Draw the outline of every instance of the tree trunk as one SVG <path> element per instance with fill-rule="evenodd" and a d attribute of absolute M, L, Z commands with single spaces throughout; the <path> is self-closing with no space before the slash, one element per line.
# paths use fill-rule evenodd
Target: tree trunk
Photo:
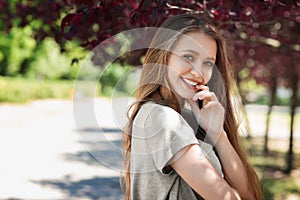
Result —
<path fill-rule="evenodd" d="M 292 85 L 293 94 L 292 95 L 290 106 L 291 109 L 290 114 L 291 119 L 290 126 L 290 132 L 289 145 L 289 149 L 287 155 L 287 167 L 286 172 L 289 173 L 290 173 L 293 168 L 293 146 L 293 140 L 294 134 L 293 130 L 295 113 L 297 107 L 298 97 L 298 89 L 299 83 L 298 74 L 296 73 L 294 73 L 291 81 Z"/>
<path fill-rule="evenodd" d="M 27 72 L 29 65 L 29 58 L 25 58 L 27 59 L 24 59 L 22 63 L 20 65 L 19 74 L 23 75 L 21 76 L 25 75 L 26 71 Z"/>
<path fill-rule="evenodd" d="M 242 96 L 242 91 L 240 86 L 241 80 L 239 76 L 238 77 L 238 73 L 236 70 L 235 74 L 237 87 L 241 100 L 241 102 L 243 106 L 240 108 L 242 109 L 241 112 L 242 112 L 244 117 L 245 117 L 245 127 L 244 125 L 246 132 L 247 136 L 245 137 L 250 140 L 251 138 L 252 140 L 251 130 L 250 128 L 248 116 L 245 109 L 245 98 L 243 94 Z"/>
<path fill-rule="evenodd" d="M 5 58 L 4 62 L 3 60 L 1 64 L 0 62 L 0 76 L 6 76 L 7 74 L 7 64 L 8 66 L 7 61 Z"/>
<path fill-rule="evenodd" d="M 23 77 L 26 74 L 29 69 L 29 64 L 35 59 L 34 55 L 39 51 L 41 46 L 42 46 L 42 42 L 37 42 L 36 46 L 35 47 L 32 51 L 32 55 L 25 59 L 23 61 L 20 65 L 19 72 L 18 70 L 19 74 L 21 74 Z"/>
<path fill-rule="evenodd" d="M 269 135 L 270 119 L 273 105 L 275 104 L 276 93 L 277 87 L 277 73 L 273 73 L 273 75 L 271 79 L 271 85 L 270 90 L 271 94 L 270 99 L 268 106 L 268 111 L 266 117 L 266 125 L 264 141 L 264 154 L 268 154 L 269 151 L 268 146 Z"/>

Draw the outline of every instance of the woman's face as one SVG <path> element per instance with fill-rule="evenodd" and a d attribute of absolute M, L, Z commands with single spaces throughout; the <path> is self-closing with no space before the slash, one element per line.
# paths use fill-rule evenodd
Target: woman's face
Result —
<path fill-rule="evenodd" d="M 201 32 L 191 32 L 185 34 L 181 36 L 179 40 L 176 44 L 169 57 L 167 65 L 168 65 L 168 76 L 169 82 L 171 86 L 172 91 L 180 98 L 187 99 L 191 99 L 197 91 L 196 86 L 197 84 L 204 85 L 210 80 L 215 62 L 217 49 L 216 41 L 210 37 Z"/>

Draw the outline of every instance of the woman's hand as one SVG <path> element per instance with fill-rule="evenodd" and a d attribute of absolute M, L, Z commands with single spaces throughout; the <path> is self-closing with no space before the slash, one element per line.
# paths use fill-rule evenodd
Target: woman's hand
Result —
<path fill-rule="evenodd" d="M 202 91 L 197 92 L 192 99 L 189 100 L 190 105 L 191 103 L 192 110 L 200 126 L 205 130 L 207 135 L 212 143 L 216 148 L 218 152 L 219 157 L 222 164 L 222 169 L 228 176 L 231 181 L 231 185 L 234 189 L 233 191 L 231 190 L 237 199 L 254 199 L 253 195 L 248 187 L 248 181 L 247 176 L 244 165 L 233 147 L 227 137 L 227 135 L 223 128 L 225 111 L 223 107 L 218 100 L 216 96 L 213 92 L 210 92 L 208 87 L 204 86 L 199 87 Z M 197 99 L 203 100 L 203 108 L 199 109 L 199 108 L 196 102 Z"/>
<path fill-rule="evenodd" d="M 201 85 L 197 87 L 202 91 L 197 92 L 194 96 L 189 102 L 191 104 L 192 110 L 196 118 L 198 123 L 206 132 L 210 140 L 215 144 L 219 138 L 220 134 L 224 132 L 223 128 L 225 111 L 223 107 L 219 101 L 214 93 L 209 91 L 209 87 Z M 196 102 L 198 99 L 203 101 L 203 108 L 199 109 L 199 107 Z"/>

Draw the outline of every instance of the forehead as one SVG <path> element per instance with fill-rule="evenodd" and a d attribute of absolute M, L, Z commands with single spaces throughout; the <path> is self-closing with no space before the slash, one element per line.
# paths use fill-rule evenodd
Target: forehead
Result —
<path fill-rule="evenodd" d="M 187 50 L 191 50 L 199 53 L 199 55 L 207 57 L 207 56 L 216 58 L 217 47 L 216 42 L 214 39 L 207 35 L 199 31 L 196 32 L 190 32 L 182 35 L 179 39 L 173 50 L 175 53 L 179 53 L 182 51 Z"/>

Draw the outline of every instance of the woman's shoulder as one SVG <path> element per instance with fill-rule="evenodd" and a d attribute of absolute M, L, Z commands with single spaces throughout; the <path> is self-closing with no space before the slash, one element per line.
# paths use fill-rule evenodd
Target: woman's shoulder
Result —
<path fill-rule="evenodd" d="M 159 117 L 167 118 L 170 117 L 180 117 L 181 115 L 176 111 L 172 108 L 168 106 L 164 105 L 149 101 L 150 102 L 145 103 L 141 108 L 141 112 L 147 113 L 147 114 Z"/>
<path fill-rule="evenodd" d="M 172 108 L 168 106 L 157 103 L 155 102 L 149 101 L 145 103 L 141 106 L 141 110 L 142 108 L 144 113 L 145 111 L 150 113 L 153 112 L 165 112 L 178 115 L 179 113 L 177 112 Z"/>
<path fill-rule="evenodd" d="M 143 125 L 147 124 L 158 125 L 162 123 L 167 124 L 176 124 L 182 121 L 182 116 L 172 108 L 171 107 L 152 102 L 149 101 L 142 105 L 135 118 L 135 123 L 143 124 Z"/>

